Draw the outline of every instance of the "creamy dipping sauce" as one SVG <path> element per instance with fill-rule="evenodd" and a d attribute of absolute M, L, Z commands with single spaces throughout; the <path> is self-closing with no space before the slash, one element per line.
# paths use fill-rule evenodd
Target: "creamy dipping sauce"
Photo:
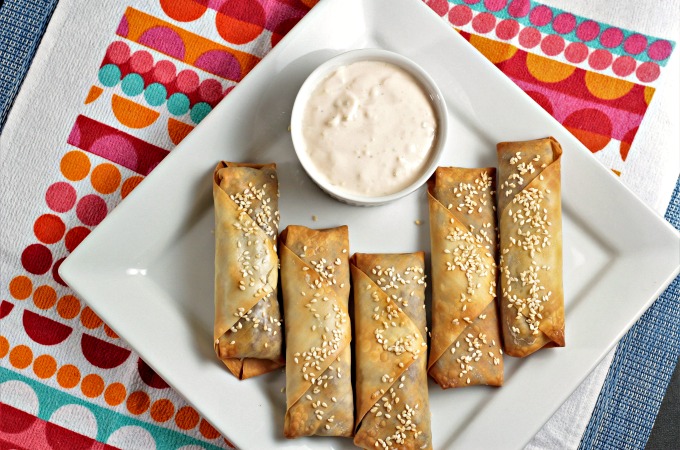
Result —
<path fill-rule="evenodd" d="M 436 138 L 437 126 L 435 111 L 427 94 L 416 79 L 407 71 L 391 63 L 372 61 L 360 61 L 338 68 L 324 79 L 312 92 L 305 107 L 302 120 L 302 134 L 305 144 L 305 150 L 320 173 L 331 184 L 351 193 L 366 196 L 388 195 L 397 192 L 411 184 L 421 175 L 427 163 Z"/>

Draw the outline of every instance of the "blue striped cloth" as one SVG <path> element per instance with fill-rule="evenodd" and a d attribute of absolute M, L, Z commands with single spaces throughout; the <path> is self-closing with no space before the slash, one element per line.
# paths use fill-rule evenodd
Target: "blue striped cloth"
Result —
<path fill-rule="evenodd" d="M 29 68 L 48 23 L 59 0 L 0 0 L 0 133 L 3 128 L 10 109 Z"/>
<path fill-rule="evenodd" d="M 647 441 L 680 351 L 680 277 L 678 277 L 626 335 L 619 344 L 595 408 L 580 445 L 580 449 L 643 449 Z M 21 85 L 58 0 L 0 0 L 0 129 L 1 133 L 8 112 Z M 680 230 L 680 179 L 665 217 Z"/>
<path fill-rule="evenodd" d="M 589 423 L 582 438 L 579 449 L 641 449 L 645 447 L 680 353 L 680 277 L 678 277 L 631 329 L 619 343 Z M 675 228 L 680 230 L 680 182 L 679 178 L 665 217 Z"/>

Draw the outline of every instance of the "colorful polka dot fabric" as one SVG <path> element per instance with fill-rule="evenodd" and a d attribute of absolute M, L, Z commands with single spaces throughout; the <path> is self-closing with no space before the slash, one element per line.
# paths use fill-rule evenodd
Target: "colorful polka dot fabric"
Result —
<path fill-rule="evenodd" d="M 233 88 L 313 6 L 317 0 L 155 0 L 149 11 L 127 6 L 118 23 L 102 24 L 114 31 L 98 66 L 81 75 L 87 82 L 80 111 L 64 134 L 63 146 L 47 155 L 43 164 L 54 165 L 55 175 L 35 202 L 41 205 L 41 212 L 34 217 L 32 229 L 25 229 L 26 243 L 3 273 L 0 297 L 0 448 L 171 448 L 194 449 L 231 448 L 232 444 L 187 404 L 63 283 L 58 274 L 59 265 L 88 235 Z M 673 42 L 598 22 L 528 0 L 429 0 L 425 2 L 531 97 L 582 141 L 602 162 L 617 173 L 625 172 L 628 153 L 655 92 L 655 85 L 674 48 Z"/>

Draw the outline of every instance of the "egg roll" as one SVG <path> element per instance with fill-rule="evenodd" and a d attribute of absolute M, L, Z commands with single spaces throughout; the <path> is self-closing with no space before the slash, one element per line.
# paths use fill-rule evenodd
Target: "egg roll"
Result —
<path fill-rule="evenodd" d="M 498 157 L 498 210 L 500 237 L 501 328 L 503 333 L 505 353 L 519 357 L 527 356 L 544 347 L 563 347 L 565 343 L 564 301 L 562 271 L 561 178 L 561 146 L 553 137 L 522 142 L 502 142 L 497 145 Z"/>
<path fill-rule="evenodd" d="M 213 172 L 213 191 L 215 215 L 215 296 L 214 348 L 218 357 L 237 378 L 244 379 L 262 374 L 283 366 L 283 335 L 280 308 L 277 296 L 278 272 L 277 240 L 279 219 L 278 202 L 278 182 L 275 164 L 258 165 L 220 162 Z"/>
<path fill-rule="evenodd" d="M 432 449 L 431 421 L 428 396 L 425 293 L 424 256 L 422 252 L 408 254 L 354 254 L 351 261 L 354 298 L 354 322 L 356 341 L 355 350 L 357 411 L 354 444 L 365 449 Z"/>
<path fill-rule="evenodd" d="M 289 226 L 280 235 L 281 278 L 284 306 L 286 337 L 286 387 L 287 407 L 284 424 L 284 435 L 288 438 L 313 435 L 350 437 L 353 433 L 354 406 L 351 376 L 351 326 L 348 311 L 350 284 L 348 258 L 349 247 L 348 228 L 344 226 L 323 230 L 315 230 L 300 226 Z"/>
<path fill-rule="evenodd" d="M 432 318 L 431 345 L 428 367 L 430 376 L 444 389 L 477 385 L 501 386 L 503 382 L 503 365 L 500 332 L 496 300 L 497 258 L 497 237 L 494 168 L 475 169 L 439 167 L 428 183 L 428 196 L 430 219 L 432 279 Z"/>

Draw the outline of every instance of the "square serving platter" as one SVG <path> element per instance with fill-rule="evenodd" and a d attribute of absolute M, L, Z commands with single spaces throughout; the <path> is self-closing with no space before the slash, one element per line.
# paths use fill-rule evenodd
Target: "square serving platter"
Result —
<path fill-rule="evenodd" d="M 285 402 L 283 370 L 239 383 L 216 358 L 212 347 L 214 248 L 211 182 L 213 168 L 219 160 L 277 163 L 280 182 L 281 229 L 292 223 L 321 228 L 349 224 L 351 252 L 406 252 L 430 249 L 425 188 L 386 206 L 368 208 L 345 205 L 326 196 L 306 175 L 295 156 L 288 127 L 294 98 L 307 75 L 325 60 L 347 50 L 370 47 L 390 50 L 411 58 L 433 77 L 447 101 L 450 127 L 448 145 L 440 165 L 471 167 L 494 166 L 496 142 L 554 136 L 563 144 L 563 206 L 564 272 L 567 348 L 541 351 L 525 360 L 506 357 L 505 385 L 501 388 L 475 387 L 445 391 L 429 383 L 434 448 L 521 449 L 678 273 L 680 248 L 679 234 L 639 200 L 591 156 L 589 151 L 433 12 L 419 0 L 325 0 L 319 3 L 155 170 L 63 263 L 59 273 L 93 310 L 220 431 L 242 449 L 286 448 L 323 449 L 354 448 L 350 439 L 322 438 L 283 439 L 282 432 Z"/>

